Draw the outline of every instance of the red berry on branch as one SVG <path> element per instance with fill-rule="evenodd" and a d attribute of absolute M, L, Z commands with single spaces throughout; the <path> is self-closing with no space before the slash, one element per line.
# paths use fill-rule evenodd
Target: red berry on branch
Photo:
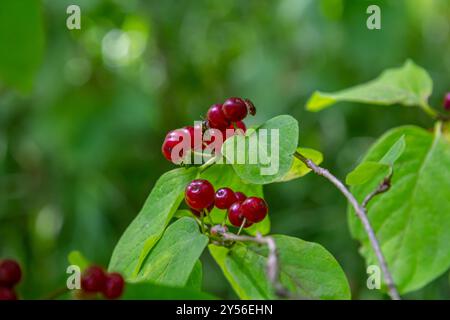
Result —
<path fill-rule="evenodd" d="M 237 202 L 234 202 L 229 208 L 227 214 L 228 212 L 228 218 L 230 222 L 233 226 L 240 227 L 244 221 L 244 217 L 242 213 L 241 207 L 241 203 Z M 247 220 L 245 223 L 244 228 L 250 227 L 253 223 Z"/>
<path fill-rule="evenodd" d="M 235 196 L 238 202 L 243 202 L 246 198 L 247 200 L 247 196 L 244 193 L 240 192 L 235 192 Z"/>
<path fill-rule="evenodd" d="M 17 262 L 13 260 L 8 259 L 0 262 L 0 286 L 5 287 L 12 287 L 18 283 L 21 279 L 22 274 L 20 266 Z"/>
<path fill-rule="evenodd" d="M 230 125 L 230 121 L 226 118 L 223 112 L 221 104 L 213 104 L 209 109 L 207 113 L 208 124 L 210 128 L 215 128 L 221 130 L 226 128 Z"/>
<path fill-rule="evenodd" d="M 229 188 L 221 188 L 215 192 L 215 206 L 220 209 L 228 209 L 233 203 L 237 202 L 237 199 L 234 192 Z"/>
<path fill-rule="evenodd" d="M 103 293 L 106 299 L 115 299 L 121 296 L 123 292 L 125 284 L 123 277 L 118 273 L 109 273 L 111 274 L 107 274 L 104 288 Z"/>
<path fill-rule="evenodd" d="M 93 293 L 102 292 L 105 286 L 106 276 L 102 268 L 97 266 L 92 266 L 87 268 L 84 273 L 81 279 L 81 286 L 83 290 L 88 293 Z"/>
<path fill-rule="evenodd" d="M 450 111 L 450 92 L 446 94 L 444 100 L 443 104 L 445 109 L 445 110 Z"/>
<path fill-rule="evenodd" d="M 222 109 L 224 114 L 226 118 L 227 119 L 232 122 L 236 122 L 242 120 L 246 117 L 248 112 L 246 102 L 240 98 L 233 97 L 226 100 L 222 106 Z"/>
<path fill-rule="evenodd" d="M 13 289 L 12 288 L 4 287 L 0 287 L 0 301 L 5 300 L 3 301 L 7 300 L 11 301 L 13 300 L 17 300 L 17 297 Z"/>
<path fill-rule="evenodd" d="M 183 151 L 194 147 L 194 127 L 189 126 L 183 128 L 170 131 L 166 136 L 162 145 L 162 152 L 165 158 L 171 162 L 175 162 L 180 159 L 182 159 L 184 155 Z M 185 148 L 180 148 L 178 155 L 173 155 L 173 148 L 180 143 L 184 143 L 185 139 L 189 139 L 191 140 L 188 144 L 186 140 L 186 145 L 181 146 Z"/>
<path fill-rule="evenodd" d="M 262 221 L 266 216 L 268 212 L 268 208 L 266 203 L 263 198 L 253 197 L 249 197 L 243 202 L 242 203 L 241 208 L 243 216 L 248 220 L 255 223 Z"/>
<path fill-rule="evenodd" d="M 185 199 L 186 203 L 189 207 L 198 211 L 209 207 L 214 203 L 215 193 L 214 188 L 210 182 L 206 180 L 201 179 L 197 179 L 188 184 L 185 190 Z"/>

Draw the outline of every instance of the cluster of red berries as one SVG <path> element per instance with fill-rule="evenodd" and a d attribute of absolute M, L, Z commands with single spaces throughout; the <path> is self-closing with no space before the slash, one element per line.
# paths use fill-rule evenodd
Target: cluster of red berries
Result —
<path fill-rule="evenodd" d="M 208 141 L 203 141 L 203 133 L 208 129 L 213 131 L 218 130 L 223 137 L 222 142 L 234 134 L 236 129 L 241 129 L 245 134 L 246 126 L 242 120 L 249 114 L 256 115 L 256 109 L 253 104 L 249 99 L 244 99 L 233 97 L 228 99 L 222 104 L 215 104 L 210 107 L 206 115 L 206 121 L 204 121 L 202 126 L 186 126 L 182 128 L 169 131 L 166 136 L 162 145 L 162 152 L 165 158 L 173 163 L 176 159 L 172 159 L 172 152 L 175 146 L 184 141 L 184 139 L 190 138 L 190 146 L 191 150 L 200 152 L 214 142 L 214 136 Z M 194 136 L 196 132 L 198 132 L 196 136 L 200 137 L 202 141 L 195 141 Z M 181 160 L 184 157 L 183 150 L 177 155 Z"/>
<path fill-rule="evenodd" d="M 216 191 L 209 181 L 201 179 L 197 179 L 189 183 L 185 191 L 185 201 L 191 210 L 193 214 L 199 217 L 203 214 L 207 214 L 212 210 L 214 206 L 218 208 L 227 210 L 228 218 L 230 222 L 233 226 L 239 227 L 243 225 L 244 228 L 250 227 L 254 223 L 262 221 L 266 216 L 268 212 L 268 207 L 264 199 L 257 197 L 248 197 L 241 192 L 235 192 L 231 189 L 226 187 L 221 188 Z"/>
<path fill-rule="evenodd" d="M 116 299 L 122 295 L 125 283 L 123 277 L 118 273 L 106 273 L 101 267 L 95 266 L 91 266 L 86 269 L 81 279 L 81 286 L 82 290 L 86 293 L 91 294 L 101 293 L 107 299 Z"/>
<path fill-rule="evenodd" d="M 446 94 L 444 98 L 443 107 L 444 105 L 445 110 L 450 111 L 450 92 Z"/>
<path fill-rule="evenodd" d="M 20 266 L 16 261 L 12 260 L 4 260 L 0 262 L 0 300 L 17 300 L 17 296 L 13 288 L 20 282 L 22 276 L 22 272 Z"/>

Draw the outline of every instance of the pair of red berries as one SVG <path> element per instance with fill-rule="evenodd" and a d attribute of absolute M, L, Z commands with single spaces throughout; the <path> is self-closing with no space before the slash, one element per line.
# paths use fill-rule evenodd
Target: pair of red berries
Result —
<path fill-rule="evenodd" d="M 233 124 L 236 123 L 236 127 L 240 128 L 238 123 L 243 124 L 241 121 L 246 117 L 249 112 L 252 116 L 256 114 L 256 110 L 252 102 L 248 99 L 244 99 L 233 97 L 228 99 L 222 104 L 215 104 L 211 106 L 207 113 L 207 119 L 209 127 L 223 131 L 230 127 L 233 128 Z"/>
<path fill-rule="evenodd" d="M 86 269 L 81 279 L 81 287 L 83 291 L 89 294 L 100 293 L 107 299 L 115 299 L 121 296 L 123 292 L 125 284 L 123 277 L 118 273 L 105 273 L 101 267 L 97 266 L 91 266 Z"/>
<path fill-rule="evenodd" d="M 172 152 L 175 147 L 186 139 L 190 139 L 190 149 L 200 152 L 214 142 L 214 136 L 207 142 L 203 140 L 203 134 L 206 129 L 219 130 L 215 132 L 216 136 L 219 132 L 222 136 L 222 142 L 226 140 L 230 135 L 234 134 L 234 130 L 239 129 L 245 132 L 247 128 L 242 120 L 246 117 L 248 113 L 254 115 L 256 110 L 253 104 L 250 100 L 233 97 L 228 99 L 222 104 L 215 104 L 210 107 L 206 115 L 207 121 L 201 126 L 188 126 L 170 131 L 166 136 L 162 145 L 162 152 L 165 158 L 172 162 L 185 158 L 182 147 L 176 157 L 178 158 L 174 160 Z M 195 136 L 200 137 L 200 141 L 196 141 Z"/>
<path fill-rule="evenodd" d="M 22 272 L 20 266 L 16 261 L 7 259 L 7 260 L 0 261 L 0 300 L 17 300 L 17 296 L 15 292 L 14 288 L 20 281 L 22 276 Z"/>
<path fill-rule="evenodd" d="M 247 197 L 241 192 L 235 192 L 231 189 L 226 187 L 218 189 L 216 193 L 214 188 L 209 181 L 201 179 L 197 179 L 188 184 L 185 191 L 185 202 L 196 216 L 200 216 L 202 211 L 206 214 L 210 212 L 214 206 L 220 209 L 226 209 L 228 214 L 228 219 L 233 226 L 240 227 L 243 223 L 245 228 L 249 227 L 254 223 L 262 221 L 266 216 L 268 212 L 268 208 L 264 199 L 256 197 Z"/>

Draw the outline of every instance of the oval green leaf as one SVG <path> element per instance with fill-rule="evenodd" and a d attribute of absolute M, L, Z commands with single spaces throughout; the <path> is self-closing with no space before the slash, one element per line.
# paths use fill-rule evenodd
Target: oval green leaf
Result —
<path fill-rule="evenodd" d="M 450 268 L 450 251 L 448 247 L 450 239 L 450 143 L 443 138 L 440 129 L 433 134 L 423 129 L 413 126 L 406 126 L 391 130 L 379 139 L 371 148 L 365 157 L 364 162 L 369 161 L 379 162 L 395 142 L 404 135 L 406 145 L 404 151 L 394 164 L 390 190 L 372 199 L 368 207 L 368 215 L 380 243 L 395 282 L 402 294 L 422 287 Z M 360 222 L 350 207 L 348 216 L 352 235 L 362 243 L 361 252 L 365 258 L 368 265 L 377 263 L 367 237 Z M 363 185 L 354 186 L 350 189 L 359 201 L 376 188 L 377 184 L 384 178 L 380 174 L 376 179 Z"/>
<path fill-rule="evenodd" d="M 137 276 L 133 281 L 140 282 L 151 282 L 157 284 L 173 286 L 185 286 L 197 261 L 207 245 L 209 240 L 207 236 L 200 233 L 198 224 L 193 218 L 183 217 L 172 224 L 168 227 L 161 238 L 147 256 Z"/>
<path fill-rule="evenodd" d="M 307 110 L 312 111 L 319 111 L 333 105 L 338 102 L 354 102 L 367 104 L 384 105 L 393 105 L 398 104 L 406 106 L 414 106 L 425 107 L 427 104 L 427 98 L 431 95 L 433 86 L 432 81 L 426 70 L 418 66 L 413 61 L 409 60 L 401 67 L 389 69 L 385 71 L 377 78 L 369 82 L 351 88 L 336 92 L 328 93 L 316 91 L 311 97 L 306 105 Z"/>
<path fill-rule="evenodd" d="M 345 275 L 341 267 L 331 254 L 319 244 L 304 241 L 300 239 L 283 235 L 274 235 L 278 253 L 281 283 L 297 298 L 324 299 L 350 299 L 350 289 Z M 238 244 L 230 249 L 213 245 L 209 245 L 209 250 L 238 296 L 242 299 L 276 299 L 266 275 L 267 248 L 254 245 Z"/>
<path fill-rule="evenodd" d="M 269 120 L 254 130 L 249 131 L 245 136 L 241 135 L 236 135 L 226 140 L 222 147 L 222 152 L 225 156 L 227 163 L 231 163 L 238 176 L 249 183 L 258 184 L 267 184 L 278 180 L 287 174 L 293 163 L 293 155 L 297 149 L 299 130 L 297 120 L 290 116 L 286 115 L 280 115 Z"/>
<path fill-rule="evenodd" d="M 194 168 L 187 169 L 183 168 L 179 168 L 168 172 L 162 175 L 156 183 L 145 203 L 141 211 L 128 227 L 120 239 L 113 252 L 109 266 L 109 270 L 121 272 L 128 279 L 133 279 L 139 271 L 144 260 L 150 251 L 163 234 L 164 230 L 183 199 L 185 186 L 198 175 L 198 169 Z"/>

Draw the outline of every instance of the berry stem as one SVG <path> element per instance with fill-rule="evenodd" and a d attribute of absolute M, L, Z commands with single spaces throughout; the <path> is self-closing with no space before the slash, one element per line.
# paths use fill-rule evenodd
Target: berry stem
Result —
<path fill-rule="evenodd" d="M 206 232 L 206 230 L 204 222 L 204 210 L 202 210 L 201 213 L 200 222 L 201 220 L 201 229 L 203 234 L 207 233 Z"/>
<path fill-rule="evenodd" d="M 432 119 L 437 120 L 448 121 L 450 120 L 450 116 L 439 112 L 432 108 L 429 104 L 425 102 L 420 105 L 421 109 L 431 117 Z"/>
<path fill-rule="evenodd" d="M 353 195 L 343 183 L 336 177 L 327 170 L 315 164 L 312 160 L 305 157 L 298 152 L 295 152 L 294 156 L 301 161 L 316 174 L 324 177 L 337 187 L 353 207 L 357 216 L 361 221 L 370 241 L 371 246 L 375 253 L 378 261 L 384 274 L 390 297 L 394 300 L 400 300 L 400 296 L 395 285 L 395 283 L 391 274 L 377 238 L 368 218 L 366 208 L 359 204 L 359 203 Z"/>
<path fill-rule="evenodd" d="M 247 222 L 247 220 L 245 217 L 242 222 L 240 228 L 239 226 L 239 231 L 238 229 L 237 235 L 241 235 L 240 234 L 244 226 Z"/>

